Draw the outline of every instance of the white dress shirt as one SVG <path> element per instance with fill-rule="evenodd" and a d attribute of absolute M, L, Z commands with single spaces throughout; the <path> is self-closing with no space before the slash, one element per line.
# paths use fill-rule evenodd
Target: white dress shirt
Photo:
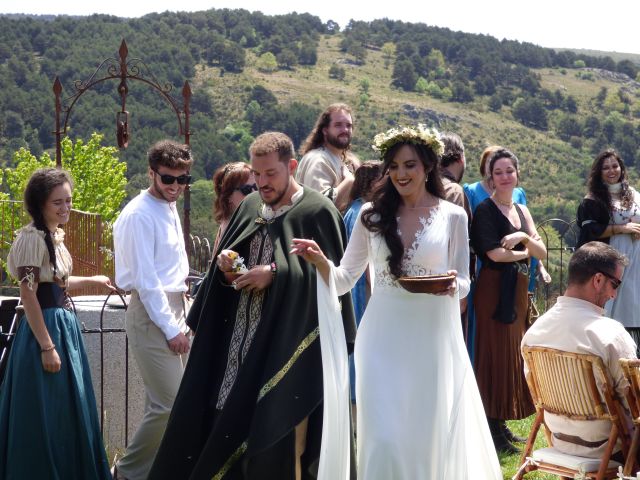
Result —
<path fill-rule="evenodd" d="M 185 282 L 189 272 L 188 262 L 181 225 L 175 202 L 171 203 L 154 197 L 146 190 L 142 190 L 123 210 L 114 224 L 114 234 L 116 281 L 117 286 L 125 290 L 136 290 L 150 318 L 162 331 L 169 341 L 181 332 L 185 333 L 187 328 L 183 318 L 177 320 L 172 313 L 165 292 L 185 292 L 187 287 Z"/>
<path fill-rule="evenodd" d="M 605 316 L 603 309 L 592 303 L 581 299 L 560 295 L 556 304 L 536 321 L 525 334 L 522 340 L 521 346 L 538 346 L 552 348 L 568 352 L 600 356 L 609 372 L 613 387 L 624 405 L 624 391 L 627 385 L 619 362 L 619 358 L 636 358 L 636 345 L 621 323 Z M 551 431 L 579 437 L 587 442 L 599 442 L 608 438 L 611 426 L 610 421 L 600 420 L 572 420 L 545 412 L 545 422 Z M 564 441 L 554 437 L 554 447 L 565 453 L 595 458 L 601 456 L 606 444 L 593 448 Z M 528 369 L 525 363 L 525 374 Z"/>

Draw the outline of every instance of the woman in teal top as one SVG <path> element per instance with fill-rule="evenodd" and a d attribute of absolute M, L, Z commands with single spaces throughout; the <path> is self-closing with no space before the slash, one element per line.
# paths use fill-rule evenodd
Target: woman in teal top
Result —
<path fill-rule="evenodd" d="M 494 188 L 489 184 L 489 180 L 485 173 L 486 163 L 491 154 L 503 147 L 500 146 L 489 146 L 482 152 L 480 163 L 480 172 L 482 180 L 471 184 L 463 184 L 464 192 L 468 200 L 471 211 L 474 213 L 478 205 L 491 196 Z M 475 288 L 473 280 L 467 302 L 467 320 L 468 324 L 467 337 L 467 348 L 473 365 L 475 346 L 475 334 L 476 330 L 475 313 L 473 303 L 473 295 Z M 520 186 L 513 189 L 512 201 L 517 204 L 526 205 L 527 201 L 525 192 Z M 533 291 L 535 287 L 535 278 L 537 270 L 538 260 L 532 257 L 531 262 L 531 271 L 529 285 L 529 291 Z M 475 277 L 477 277 L 481 268 L 481 261 L 477 257 L 475 267 Z"/>

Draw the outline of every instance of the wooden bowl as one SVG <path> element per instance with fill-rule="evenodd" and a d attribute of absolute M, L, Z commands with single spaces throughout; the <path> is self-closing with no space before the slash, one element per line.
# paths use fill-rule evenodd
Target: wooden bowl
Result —
<path fill-rule="evenodd" d="M 433 294 L 442 292 L 448 289 L 455 278 L 455 275 L 439 274 L 431 274 L 433 275 L 418 276 L 410 277 L 406 276 L 398 278 L 400 285 L 408 291 L 414 293 L 424 293 Z"/>

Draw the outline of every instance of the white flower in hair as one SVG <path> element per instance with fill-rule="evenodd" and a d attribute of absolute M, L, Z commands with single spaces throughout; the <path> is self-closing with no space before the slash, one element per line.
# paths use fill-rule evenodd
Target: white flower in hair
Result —
<path fill-rule="evenodd" d="M 440 133 L 435 129 L 429 128 L 422 124 L 418 124 L 415 126 L 395 127 L 388 130 L 375 136 L 372 148 L 376 151 L 380 152 L 380 156 L 383 158 L 387 150 L 397 143 L 404 142 L 414 144 L 422 144 L 430 148 L 439 158 L 444 152 L 444 145 L 440 138 Z"/>

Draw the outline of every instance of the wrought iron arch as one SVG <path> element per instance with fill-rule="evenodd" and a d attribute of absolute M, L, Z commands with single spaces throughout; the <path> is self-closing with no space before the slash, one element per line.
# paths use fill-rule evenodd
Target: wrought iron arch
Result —
<path fill-rule="evenodd" d="M 119 148 L 126 148 L 130 137 L 128 126 L 128 112 L 126 108 L 126 97 L 128 93 L 128 81 L 132 80 L 141 82 L 156 90 L 174 111 L 178 124 L 179 134 L 184 136 L 184 143 L 190 146 L 190 101 L 192 93 L 188 80 L 185 80 L 182 90 L 182 105 L 170 94 L 174 87 L 169 83 L 162 84 L 158 81 L 144 61 L 138 58 L 127 59 L 129 51 L 124 38 L 118 52 L 119 58 L 111 57 L 103 60 L 91 76 L 86 80 L 74 80 L 74 93 L 66 98 L 62 98 L 62 84 L 56 75 L 53 85 L 53 90 L 55 97 L 55 105 L 56 167 L 61 168 L 61 138 L 66 134 L 71 113 L 76 103 L 84 93 L 99 84 L 108 80 L 120 80 L 117 90 L 121 98 L 121 111 L 116 114 L 116 132 Z M 190 190 L 188 184 L 184 193 L 184 215 L 183 226 L 185 243 L 189 249 L 190 217 Z M 105 72 L 100 76 L 101 71 Z"/>
<path fill-rule="evenodd" d="M 555 283 L 542 285 L 538 281 L 538 288 L 542 287 L 542 294 L 544 302 L 544 310 L 546 311 L 557 296 L 562 294 L 562 292 L 566 286 L 565 267 L 574 251 L 578 240 L 579 232 L 575 221 L 568 222 L 559 218 L 551 218 L 540 222 L 536 227 L 547 249 L 547 256 L 543 259 L 548 269 L 550 265 L 550 256 L 555 256 L 555 260 L 559 265 L 558 273 L 559 277 Z M 559 237 L 559 243 L 556 245 L 550 245 L 549 228 L 553 228 Z"/>

